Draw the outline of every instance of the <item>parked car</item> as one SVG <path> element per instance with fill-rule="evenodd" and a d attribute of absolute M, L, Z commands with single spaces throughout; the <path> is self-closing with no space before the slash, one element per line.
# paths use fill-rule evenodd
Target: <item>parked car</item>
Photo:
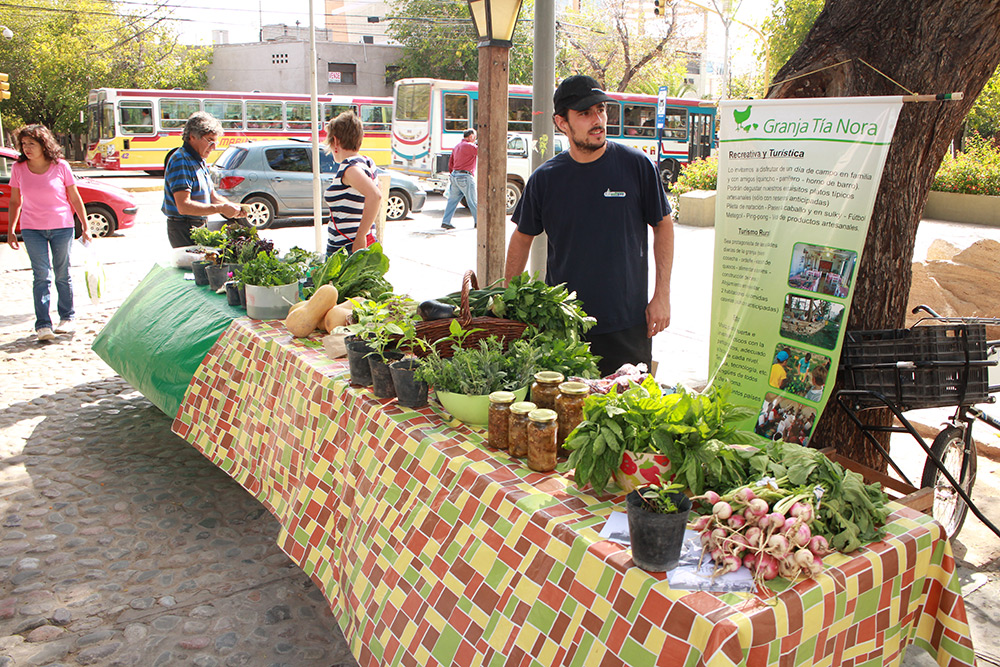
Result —
<path fill-rule="evenodd" d="M 506 211 L 508 215 L 512 214 L 520 198 L 531 172 L 530 157 L 531 135 L 520 133 L 508 133 L 507 142 L 507 179 L 505 195 Z M 557 133 L 554 137 L 554 155 L 559 153 L 566 149 L 566 137 Z"/>
<path fill-rule="evenodd" d="M 87 213 L 87 219 L 91 235 L 95 237 L 105 236 L 117 230 L 133 226 L 138 208 L 137 204 L 131 193 L 119 187 L 94 179 L 83 177 L 77 177 L 76 182 Z M 19 156 L 19 152 L 8 147 L 0 147 L 0 235 L 5 241 L 9 230 L 9 218 L 8 213 L 11 195 L 10 178 L 12 166 Z M 77 237 L 81 231 L 81 224 L 77 220 Z"/>
<path fill-rule="evenodd" d="M 311 146 L 299 140 L 268 140 L 231 145 L 216 161 L 211 170 L 217 192 L 227 198 L 250 206 L 249 222 L 262 229 L 271 226 L 276 219 L 311 215 L 313 210 L 312 171 Z M 386 218 L 391 221 L 401 220 L 410 213 L 421 211 L 427 195 L 414 178 L 397 173 L 380 170 L 379 173 L 389 173 L 391 177 Z M 320 160 L 320 174 L 323 192 L 331 183 L 339 165 L 330 153 L 323 149 Z M 324 206 L 324 217 L 328 217 L 330 211 Z"/>

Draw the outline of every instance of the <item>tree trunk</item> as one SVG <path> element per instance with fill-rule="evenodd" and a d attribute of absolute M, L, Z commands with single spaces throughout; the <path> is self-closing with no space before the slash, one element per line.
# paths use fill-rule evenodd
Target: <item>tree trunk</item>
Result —
<path fill-rule="evenodd" d="M 985 84 L 1000 63 L 1000 0 L 829 0 L 800 48 L 777 74 L 769 90 L 768 98 L 833 97 L 899 95 L 908 92 L 871 68 L 877 69 L 915 94 L 963 92 L 961 102 L 904 103 L 877 195 L 859 271 L 847 330 L 902 328 L 911 281 L 911 269 L 916 231 L 930 186 L 944 154 Z M 819 421 L 813 442 L 836 446 L 840 454 L 884 470 L 880 457 L 832 402 Z M 865 412 L 867 419 L 888 424 L 887 410 Z"/>

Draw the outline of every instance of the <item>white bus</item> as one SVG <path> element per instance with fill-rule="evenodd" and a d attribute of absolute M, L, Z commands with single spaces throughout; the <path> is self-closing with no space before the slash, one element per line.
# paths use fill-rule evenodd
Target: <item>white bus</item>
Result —
<path fill-rule="evenodd" d="M 426 78 L 412 78 L 399 80 L 394 86 L 390 168 L 425 180 L 428 189 L 442 191 L 447 183 L 447 165 L 452 150 L 461 140 L 465 129 L 476 127 L 479 85 L 475 82 L 452 81 Z M 609 92 L 614 101 L 608 104 L 608 139 L 639 148 L 659 165 L 661 176 L 665 183 L 675 180 L 680 167 L 691 160 L 708 156 L 714 143 L 715 109 L 698 107 L 699 100 L 666 98 L 663 127 L 657 140 L 657 96 Z M 508 102 L 508 146 L 507 211 L 512 212 L 530 172 L 529 164 L 532 103 L 530 86 L 510 85 Z M 556 135 L 555 153 L 565 148 L 565 137 Z"/>

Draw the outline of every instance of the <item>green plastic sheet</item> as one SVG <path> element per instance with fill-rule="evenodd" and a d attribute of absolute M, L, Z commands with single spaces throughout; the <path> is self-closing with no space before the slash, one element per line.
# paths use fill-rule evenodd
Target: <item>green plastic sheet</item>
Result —
<path fill-rule="evenodd" d="M 208 287 L 196 286 L 192 280 L 184 280 L 184 271 L 156 265 L 129 296 L 95 339 L 92 348 L 106 363 L 166 414 L 171 417 L 176 416 L 191 380 L 205 356 L 234 318 L 246 315 L 241 309 L 229 306 L 225 296 L 213 293 Z"/>

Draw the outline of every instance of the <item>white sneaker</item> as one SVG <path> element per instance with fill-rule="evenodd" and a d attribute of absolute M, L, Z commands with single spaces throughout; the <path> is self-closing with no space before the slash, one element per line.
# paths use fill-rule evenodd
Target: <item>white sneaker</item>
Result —
<path fill-rule="evenodd" d="M 36 331 L 37 340 L 42 341 L 46 341 L 54 339 L 55 335 L 51 328 L 46 327 L 42 327 Z"/>
<path fill-rule="evenodd" d="M 59 334 L 67 334 L 75 332 L 75 323 L 71 320 L 61 320 L 53 329 L 54 333 Z"/>

